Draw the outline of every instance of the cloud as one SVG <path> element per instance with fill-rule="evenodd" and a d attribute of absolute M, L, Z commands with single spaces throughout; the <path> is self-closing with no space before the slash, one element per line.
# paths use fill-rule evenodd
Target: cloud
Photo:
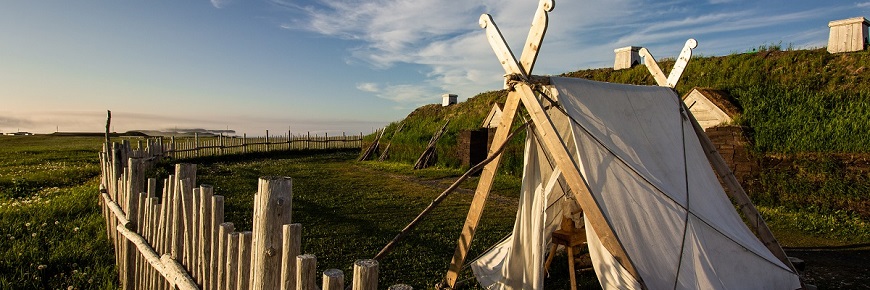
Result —
<path fill-rule="evenodd" d="M 210 0 L 211 3 L 213 7 L 220 9 L 225 7 L 232 1 L 230 0 Z"/>
<path fill-rule="evenodd" d="M 861 8 L 870 7 L 870 2 L 860 2 L 862 3 L 858 3 L 857 2 L 856 7 Z"/>
<path fill-rule="evenodd" d="M 275 5 L 292 12 L 282 27 L 286 29 L 306 31 L 324 36 L 346 40 L 355 45 L 348 52 L 351 65 L 363 64 L 382 71 L 405 63 L 422 67 L 419 83 L 396 84 L 386 83 L 357 83 L 357 90 L 396 102 L 399 107 L 438 102 L 437 96 L 446 92 L 459 94 L 461 100 L 477 93 L 501 88 L 503 71 L 477 24 L 481 12 L 492 15 L 516 57 L 520 56 L 537 2 L 524 0 L 502 1 L 491 0 L 471 1 L 424 0 L 408 1 L 380 0 L 315 0 L 301 4 L 284 0 L 272 0 Z M 630 45 L 648 46 L 658 58 L 677 56 L 687 38 L 693 37 L 710 41 L 701 43 L 701 51 L 708 54 L 725 53 L 771 41 L 817 43 L 806 38 L 819 33 L 790 27 L 814 19 L 829 17 L 849 7 L 826 7 L 806 10 L 782 11 L 778 4 L 756 5 L 747 1 L 731 0 L 693 1 L 689 0 L 647 1 L 614 0 L 610 1 L 557 1 L 556 9 L 550 15 L 550 23 L 534 74 L 555 74 L 584 68 L 609 66 L 612 62 L 614 48 Z M 763 30 L 775 34 L 785 35 L 796 39 L 777 39 Z M 857 5 L 862 8 L 870 3 L 866 2 Z"/>
<path fill-rule="evenodd" d="M 359 83 L 361 84 L 357 84 L 356 88 L 362 91 L 367 92 L 376 93 L 380 91 L 378 84 L 374 83 Z"/>

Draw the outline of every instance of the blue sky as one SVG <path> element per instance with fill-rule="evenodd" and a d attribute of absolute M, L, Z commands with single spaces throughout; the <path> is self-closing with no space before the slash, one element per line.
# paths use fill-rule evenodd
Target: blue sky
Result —
<path fill-rule="evenodd" d="M 0 13 L 0 132 L 102 131 L 107 108 L 113 111 L 114 130 L 190 128 L 230 129 L 253 135 L 271 132 L 365 133 L 403 117 L 420 105 L 440 102 L 440 94 L 455 93 L 462 100 L 484 91 L 500 89 L 502 70 L 477 23 L 481 13 L 491 13 L 518 56 L 538 0 L 491 1 L 399 0 L 189 0 L 119 1 L 18 0 L 5 2 Z M 676 56 L 687 38 L 698 39 L 697 55 L 724 55 L 771 43 L 801 48 L 826 46 L 829 21 L 870 14 L 870 1 L 754 1 L 732 0 L 688 1 L 558 1 L 550 17 L 550 25 L 534 73 L 555 74 L 581 69 L 613 66 L 613 49 L 630 45 L 648 47 L 657 58 Z"/>

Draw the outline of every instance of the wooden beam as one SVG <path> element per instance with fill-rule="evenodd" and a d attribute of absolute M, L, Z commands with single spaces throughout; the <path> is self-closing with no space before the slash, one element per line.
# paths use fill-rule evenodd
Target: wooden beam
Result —
<path fill-rule="evenodd" d="M 678 58 L 675 62 L 675 64 L 669 75 L 666 77 L 652 55 L 647 48 L 640 48 L 639 55 L 643 57 L 645 65 L 654 78 L 658 86 L 674 88 L 678 82 L 692 54 L 692 49 L 697 48 L 697 40 L 689 38 L 686 42 Z"/>
<path fill-rule="evenodd" d="M 661 70 L 652 54 L 649 52 L 647 48 L 641 48 L 639 51 L 639 55 L 643 57 L 645 65 L 659 86 L 667 86 L 668 80 L 667 78 Z"/>
<path fill-rule="evenodd" d="M 611 224 L 604 216 L 594 197 L 591 193 L 586 182 L 582 177 L 576 162 L 569 152 L 562 137 L 558 133 L 551 119 L 546 113 L 530 87 L 524 83 L 520 83 L 516 87 L 524 106 L 530 115 L 546 151 L 550 153 L 558 168 L 563 172 L 563 176 L 578 203 L 583 210 L 588 220 L 593 227 L 602 244 L 627 271 L 645 288 L 644 282 L 613 229 Z"/>
<path fill-rule="evenodd" d="M 689 38 L 686 42 L 667 79 L 667 86 L 672 88 L 676 88 L 675 87 L 684 71 L 687 64 L 692 55 L 692 49 L 697 48 L 697 40 Z"/>
<path fill-rule="evenodd" d="M 527 76 L 531 75 L 537 56 L 548 26 L 548 12 L 551 12 L 554 8 L 555 4 L 553 0 L 541 0 L 539 4 L 532 22 L 530 31 L 527 37 L 526 45 L 523 49 L 520 59 L 520 63 L 521 67 Z"/>
<path fill-rule="evenodd" d="M 484 167 L 460 237 L 444 281 L 450 289 L 454 287 L 469 250 L 471 243 L 484 209 L 487 198 L 493 183 L 495 174 L 501 161 L 501 155 L 496 149 L 506 142 L 520 101 L 516 91 L 511 91 L 508 95 L 499 126 L 493 139 L 489 154 L 491 156 L 496 155 L 494 159 Z M 488 14 L 481 15 L 479 22 L 480 26 L 485 29 L 488 41 L 507 74 L 520 74 L 521 78 L 526 79 L 531 73 L 544 37 L 548 23 L 547 12 L 552 11 L 554 4 L 553 0 L 540 0 L 535 16 L 532 22 L 526 45 L 521 58 L 522 67 L 517 61 L 504 39 L 496 24 Z"/>
<path fill-rule="evenodd" d="M 485 203 L 492 186 L 496 172 L 500 163 L 502 154 L 497 154 L 490 163 L 486 165 L 481 173 L 479 181 L 464 225 L 448 270 L 445 280 L 450 289 L 454 287 L 463 264 L 467 256 L 471 243 L 484 209 Z M 509 92 L 502 116 L 501 122 L 494 135 L 492 144 L 490 148 L 490 156 L 496 153 L 497 149 L 507 141 L 507 137 L 516 114 L 519 103 L 519 96 L 514 92 Z"/>

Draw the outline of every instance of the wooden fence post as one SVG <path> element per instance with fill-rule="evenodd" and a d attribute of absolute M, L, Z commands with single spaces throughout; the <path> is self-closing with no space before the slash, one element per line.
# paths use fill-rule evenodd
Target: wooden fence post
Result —
<path fill-rule="evenodd" d="M 218 253 L 218 269 L 216 277 L 217 283 L 216 289 L 228 289 L 227 284 L 227 270 L 228 272 L 227 263 L 228 259 L 226 250 L 229 244 L 229 235 L 234 229 L 233 223 L 229 222 L 225 222 L 220 225 L 218 244 L 215 246 Z"/>
<path fill-rule="evenodd" d="M 196 280 L 205 288 L 209 280 L 209 271 L 211 263 L 211 259 L 210 254 L 213 241 L 211 236 L 214 229 L 212 215 L 213 187 L 209 185 L 201 185 L 199 188 L 200 195 L 199 216 L 200 223 L 198 229 L 198 235 L 200 243 L 197 254 L 199 258 L 199 267 L 197 275 L 199 278 Z"/>
<path fill-rule="evenodd" d="M 254 206 L 252 264 L 251 289 L 259 290 L 266 289 L 279 289 L 280 279 L 282 244 L 282 225 L 291 223 L 292 207 L 292 179 L 288 177 L 260 177 L 258 187 L 258 192 L 255 196 Z"/>
<path fill-rule="evenodd" d="M 211 223 L 212 229 L 208 232 L 211 236 L 210 258 L 210 264 L 208 278 L 208 286 L 204 289 L 218 289 L 218 274 L 220 266 L 220 256 L 219 251 L 222 240 L 220 238 L 222 225 L 224 222 L 224 197 L 220 195 L 213 195 L 211 203 Z"/>
<path fill-rule="evenodd" d="M 311 138 L 310 135 L 310 131 L 307 132 L 306 145 L 306 149 L 310 149 Z"/>
<path fill-rule="evenodd" d="M 322 281 L 322 290 L 344 290 L 344 275 L 342 271 L 338 269 L 329 269 L 323 272 Z"/>
<path fill-rule="evenodd" d="M 296 262 L 297 272 L 296 276 L 297 284 L 296 290 L 317 290 L 316 281 L 316 256 L 309 254 L 304 254 L 296 257 Z"/>
<path fill-rule="evenodd" d="M 233 232 L 229 234 L 229 242 L 226 249 L 227 255 L 227 265 L 226 275 L 227 281 L 225 289 L 231 290 L 237 288 L 238 272 L 239 250 L 239 238 L 240 236 L 238 232 Z"/>
<path fill-rule="evenodd" d="M 239 253 L 237 275 L 238 285 L 237 290 L 246 290 L 250 289 L 251 265 L 251 254 L 252 238 L 253 236 L 251 231 L 246 231 L 239 234 Z"/>
<path fill-rule="evenodd" d="M 370 259 L 366 259 L 364 260 L 357 260 L 354 264 L 354 269 L 352 287 L 353 290 L 376 290 L 378 285 L 378 261 Z"/>
<path fill-rule="evenodd" d="M 301 254 L 301 224 L 296 223 L 294 224 L 286 224 L 282 226 L 282 240 L 283 238 L 281 265 L 282 263 L 281 276 L 281 290 L 296 290 L 296 263 L 292 261 L 297 256 Z"/>
<path fill-rule="evenodd" d="M 242 144 L 242 149 L 243 153 L 247 153 L 247 140 L 246 133 L 243 133 Z"/>

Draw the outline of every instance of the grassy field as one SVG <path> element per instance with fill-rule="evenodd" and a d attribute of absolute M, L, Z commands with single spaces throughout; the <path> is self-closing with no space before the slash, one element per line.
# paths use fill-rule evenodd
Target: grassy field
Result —
<path fill-rule="evenodd" d="M 101 215 L 97 197 L 99 168 L 98 153 L 102 139 L 97 138 L 28 136 L 0 136 L 0 289 L 103 289 L 115 289 L 117 279 L 111 247 L 106 237 L 105 225 Z"/>
<path fill-rule="evenodd" d="M 289 176 L 293 178 L 293 221 L 303 224 L 303 252 L 317 255 L 319 271 L 331 268 L 341 269 L 348 275 L 355 260 L 372 257 L 441 192 L 440 187 L 448 185 L 463 172 L 457 170 L 437 167 L 413 172 L 407 163 L 354 162 L 359 153 L 355 151 L 338 151 L 330 153 L 312 155 L 302 152 L 280 153 L 223 158 L 204 158 L 190 161 L 198 163 L 198 182 L 214 185 L 216 194 L 224 194 L 226 202 L 226 220 L 234 223 L 237 231 L 251 230 L 253 194 L 257 191 L 257 177 L 268 175 Z M 476 180 L 470 180 L 462 186 L 467 190 L 456 193 L 447 199 L 391 254 L 381 261 L 381 285 L 404 283 L 423 289 L 431 286 L 443 278 L 472 197 L 470 191 L 476 184 Z M 516 213 L 516 189 L 520 185 L 517 178 L 505 176 L 496 181 L 494 195 L 487 207 L 470 255 L 475 257 L 509 233 Z M 550 284 L 567 286 L 564 273 L 553 280 Z M 588 276 L 586 283 L 595 284 L 594 276 Z"/>
<path fill-rule="evenodd" d="M 317 255 L 319 271 L 335 267 L 350 274 L 353 260 L 373 256 L 445 187 L 463 172 L 459 169 L 440 167 L 414 171 L 409 163 L 387 162 L 355 162 L 358 152 L 337 151 L 317 155 L 301 152 L 241 155 L 218 158 L 212 156 L 185 161 L 199 164 L 199 182 L 214 185 L 216 193 L 226 196 L 227 220 L 235 223 L 237 230 L 250 230 L 253 196 L 259 176 L 280 175 L 293 177 L 294 186 L 293 220 L 303 224 L 303 252 Z M 51 137 L 0 137 L 0 193 L 0 289 L 113 289 L 117 286 L 112 249 L 107 239 L 97 200 L 97 153 L 101 139 L 97 138 Z M 390 255 L 382 261 L 381 284 L 406 283 L 422 288 L 429 287 L 443 277 L 471 199 L 477 179 L 466 182 Z M 758 207 L 784 246 L 840 246 L 870 242 L 870 226 L 865 219 L 845 211 L 803 209 L 762 205 Z M 519 180 L 509 175 L 499 175 L 470 256 L 475 257 L 509 232 L 515 215 Z M 554 289 L 563 289 L 567 282 L 564 257 L 558 257 L 547 284 Z M 597 287 L 593 272 L 583 272 L 579 279 L 586 286 Z M 812 198 L 823 200 L 825 190 L 837 191 L 839 185 L 833 184 Z M 154 172 L 165 176 L 170 164 Z M 764 204 L 765 194 L 754 194 Z M 769 189 L 784 192 L 791 189 Z"/>

